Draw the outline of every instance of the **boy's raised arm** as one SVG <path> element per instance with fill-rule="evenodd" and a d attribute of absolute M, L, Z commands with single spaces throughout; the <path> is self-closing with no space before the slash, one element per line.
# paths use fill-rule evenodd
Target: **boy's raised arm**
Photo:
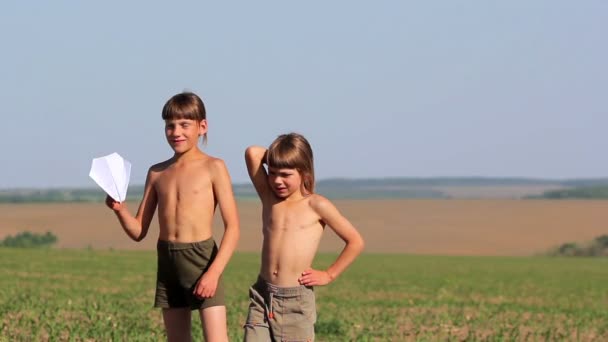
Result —
<path fill-rule="evenodd" d="M 157 198 L 152 183 L 153 183 L 151 170 L 149 170 L 146 180 L 143 197 L 137 213 L 135 217 L 131 215 L 125 203 L 116 202 L 109 195 L 106 199 L 106 204 L 113 210 L 125 232 L 130 238 L 136 241 L 140 241 L 146 236 L 157 205 Z"/>
<path fill-rule="evenodd" d="M 245 159 L 249 175 L 259 197 L 263 200 L 269 195 L 269 186 L 266 171 L 263 165 L 265 161 L 267 149 L 260 146 L 249 146 L 245 152 Z"/>

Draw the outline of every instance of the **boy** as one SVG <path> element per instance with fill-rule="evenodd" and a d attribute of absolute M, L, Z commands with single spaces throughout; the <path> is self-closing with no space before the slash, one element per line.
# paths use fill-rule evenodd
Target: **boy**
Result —
<path fill-rule="evenodd" d="M 262 203 L 262 221 L 263 241 L 261 270 L 257 281 L 250 289 L 250 304 L 245 330 L 245 341 L 314 341 L 314 324 L 316 320 L 315 300 L 313 286 L 328 284 L 337 278 L 354 260 L 364 247 L 363 239 L 350 222 L 344 218 L 330 201 L 314 192 L 314 171 L 312 150 L 307 140 L 299 134 L 293 133 L 279 136 L 267 149 L 253 145 L 247 149 L 245 155 L 248 172 Z M 326 270 L 314 270 L 311 266 L 326 224 L 345 242 L 345 247 L 332 265 Z M 263 164 L 267 164 L 267 173 Z"/>
<path fill-rule="evenodd" d="M 227 341 L 226 311 L 221 276 L 237 244 L 239 236 L 239 222 L 229 174 L 223 161 L 203 153 L 197 145 L 200 135 L 205 141 L 208 128 L 204 104 L 198 96 L 192 93 L 180 93 L 168 100 L 161 114 L 165 122 L 165 136 L 174 153 L 172 158 L 152 166 L 148 172 L 142 200 L 135 218 L 130 214 L 125 204 L 117 202 L 108 196 L 105 203 L 114 211 L 127 235 L 135 241 L 141 241 L 146 235 L 154 213 L 158 206 L 159 234 L 157 247 L 158 259 L 157 284 L 155 300 L 155 307 L 161 307 L 168 341 L 191 341 L 191 310 L 198 310 L 206 341 Z M 212 223 L 215 209 L 218 204 L 220 208 L 225 230 L 219 251 L 212 237 Z"/>

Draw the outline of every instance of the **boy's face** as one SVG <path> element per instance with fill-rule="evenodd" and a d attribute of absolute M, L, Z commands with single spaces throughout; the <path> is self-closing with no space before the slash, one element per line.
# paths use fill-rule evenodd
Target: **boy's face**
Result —
<path fill-rule="evenodd" d="M 301 194 L 302 181 L 302 177 L 299 171 L 293 168 L 280 168 L 268 167 L 268 181 L 270 186 L 277 197 L 284 199 L 296 194 Z"/>
<path fill-rule="evenodd" d="M 177 153 L 184 153 L 197 146 L 199 137 L 207 132 L 207 124 L 206 120 L 199 121 L 188 119 L 172 119 L 168 120 L 165 120 L 165 134 L 168 142 L 172 149 Z"/>

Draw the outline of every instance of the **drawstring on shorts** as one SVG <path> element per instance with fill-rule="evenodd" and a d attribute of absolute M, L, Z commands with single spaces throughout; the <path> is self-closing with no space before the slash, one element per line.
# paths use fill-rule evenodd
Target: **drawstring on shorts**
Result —
<path fill-rule="evenodd" d="M 264 303 L 265 311 L 265 315 L 266 321 L 271 320 L 275 318 L 275 313 L 273 307 L 275 297 L 280 298 L 289 297 L 300 296 L 303 290 L 307 290 L 304 286 L 288 287 L 280 287 L 269 283 L 265 281 L 259 276 L 257 283 L 261 291 L 259 292 L 264 292 L 263 296 L 265 297 Z"/>
<path fill-rule="evenodd" d="M 267 315 L 267 319 L 269 320 L 274 318 L 274 314 L 272 306 L 274 294 L 271 289 L 270 287 L 269 290 L 269 304 L 264 306 L 266 306 Z"/>

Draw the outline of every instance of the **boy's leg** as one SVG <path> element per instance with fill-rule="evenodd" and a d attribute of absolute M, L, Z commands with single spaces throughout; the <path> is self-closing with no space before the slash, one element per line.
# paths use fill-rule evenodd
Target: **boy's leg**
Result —
<path fill-rule="evenodd" d="M 244 342 L 262 342 L 275 341 L 271 334 L 270 327 L 267 321 L 265 311 L 265 303 L 264 299 L 256 287 L 254 284 L 249 290 L 250 302 L 247 319 L 244 328 Z"/>
<path fill-rule="evenodd" d="M 171 308 L 167 309 L 163 309 L 163 319 L 167 335 L 167 340 L 170 342 L 192 341 L 191 330 L 191 310 L 188 308 Z"/>
<path fill-rule="evenodd" d="M 300 287 L 300 295 L 294 298 L 288 298 L 282 302 L 280 308 L 283 314 L 281 317 L 282 333 L 284 339 L 288 341 L 315 341 L 314 325 L 316 321 L 316 310 L 315 297 L 313 289 Z"/>
<path fill-rule="evenodd" d="M 200 317 L 203 329 L 205 341 L 210 342 L 227 342 L 228 340 L 226 310 L 226 306 L 221 305 L 204 308 L 199 310 Z"/>
<path fill-rule="evenodd" d="M 245 324 L 244 329 L 244 342 L 263 342 L 276 341 L 271 337 L 270 330 L 268 324 Z"/>
<path fill-rule="evenodd" d="M 244 326 L 244 342 L 264 342 L 275 341 L 271 334 L 269 325 L 266 321 L 264 317 L 264 311 L 259 308 L 255 308 L 250 307 L 249 310 L 246 324 Z"/>

